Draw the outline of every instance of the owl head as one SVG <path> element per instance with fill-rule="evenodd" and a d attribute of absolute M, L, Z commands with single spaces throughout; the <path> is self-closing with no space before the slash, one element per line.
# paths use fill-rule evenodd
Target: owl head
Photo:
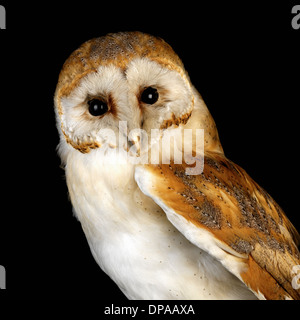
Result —
<path fill-rule="evenodd" d="M 195 99 L 200 100 L 199 96 L 195 96 L 195 91 L 180 59 L 166 42 L 159 38 L 138 32 L 122 32 L 105 36 L 87 41 L 68 58 L 61 71 L 55 94 L 55 106 L 58 128 L 61 136 L 60 147 L 62 153 L 71 148 L 83 153 L 87 153 L 104 146 L 111 148 L 116 148 L 120 142 L 120 137 L 127 137 L 129 132 L 136 129 L 143 129 L 148 135 L 152 129 L 164 131 L 172 127 L 177 127 L 188 123 L 195 105 Z M 208 111 L 203 105 L 198 118 L 207 121 Z"/>

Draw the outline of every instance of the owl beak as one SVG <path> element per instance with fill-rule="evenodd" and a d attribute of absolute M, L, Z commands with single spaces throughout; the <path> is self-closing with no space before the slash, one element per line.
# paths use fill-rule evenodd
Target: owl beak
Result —
<path fill-rule="evenodd" d="M 140 157 L 142 152 L 143 152 L 143 145 L 144 137 L 145 133 L 143 129 L 144 122 L 144 118 L 142 112 L 136 114 L 136 115 L 129 124 L 128 126 L 128 130 L 129 130 L 127 138 L 128 144 L 129 149 L 128 150 L 131 156 L 136 157 Z"/>
<path fill-rule="evenodd" d="M 131 155 L 138 157 L 140 156 L 141 146 L 141 140 L 139 135 L 135 134 L 136 135 L 132 135 L 128 141 L 130 147 L 130 151 Z"/>

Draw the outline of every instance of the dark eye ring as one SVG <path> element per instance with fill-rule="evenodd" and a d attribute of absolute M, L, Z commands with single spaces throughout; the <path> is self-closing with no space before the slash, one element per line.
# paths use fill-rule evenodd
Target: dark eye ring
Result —
<path fill-rule="evenodd" d="M 141 95 L 141 101 L 147 104 L 149 104 L 151 105 L 157 102 L 159 97 L 159 94 L 156 88 L 150 87 L 146 87 L 148 88 L 145 88 Z"/>
<path fill-rule="evenodd" d="M 108 107 L 106 103 L 103 101 L 99 99 L 93 99 L 89 101 L 88 100 L 89 109 L 89 113 L 93 116 L 100 116 L 104 114 L 108 111 Z"/>

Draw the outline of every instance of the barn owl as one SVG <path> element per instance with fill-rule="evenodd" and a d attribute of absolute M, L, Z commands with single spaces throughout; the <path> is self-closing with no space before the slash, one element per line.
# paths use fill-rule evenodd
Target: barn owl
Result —
<path fill-rule="evenodd" d="M 193 86 L 181 60 L 165 41 L 156 37 L 138 32 L 121 32 L 90 40 L 81 45 L 66 61 L 60 73 L 55 95 L 55 110 L 60 140 L 58 151 L 64 165 L 68 190 L 75 214 L 82 226 L 93 256 L 100 267 L 118 286 L 128 299 L 300 299 L 300 292 L 295 285 L 295 271 L 300 264 L 299 251 L 299 234 L 276 202 L 240 167 L 225 157 L 214 121 L 201 96 Z M 190 143 L 195 166 L 202 161 L 202 170 L 196 174 L 188 174 L 186 169 L 193 166 L 185 161 L 177 163 L 171 155 L 169 163 L 162 162 L 161 153 L 165 146 L 161 142 L 164 136 L 171 131 L 179 132 L 172 141 L 170 148 L 175 148 L 174 140 L 188 132 L 192 132 Z M 157 161 L 132 161 L 141 157 L 145 150 L 149 153 L 159 144 Z M 204 131 L 203 140 L 195 141 L 197 128 Z M 141 136 L 151 135 L 156 130 L 156 143 Z M 177 146 L 184 154 L 186 150 L 181 141 Z M 142 148 L 146 143 L 148 148 Z"/>

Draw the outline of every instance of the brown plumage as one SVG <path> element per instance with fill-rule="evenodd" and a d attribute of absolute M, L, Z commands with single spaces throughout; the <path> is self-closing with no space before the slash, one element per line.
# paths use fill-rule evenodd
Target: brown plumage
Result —
<path fill-rule="evenodd" d="M 207 152 L 205 156 L 203 173 L 197 176 L 185 174 L 186 165 L 171 164 L 159 165 L 146 165 L 146 170 L 150 171 L 153 176 L 151 194 L 161 199 L 167 207 L 171 208 L 177 213 L 199 228 L 203 228 L 211 233 L 224 244 L 224 250 L 228 249 L 229 253 L 241 258 L 249 267 L 239 275 L 251 289 L 257 293 L 261 292 L 267 299 L 283 299 L 287 298 L 300 299 L 300 292 L 291 287 L 293 275 L 291 271 L 295 265 L 300 265 L 300 257 L 298 248 L 300 237 L 298 233 L 279 206 L 266 191 L 253 181 L 249 175 L 241 168 L 219 153 Z"/>

